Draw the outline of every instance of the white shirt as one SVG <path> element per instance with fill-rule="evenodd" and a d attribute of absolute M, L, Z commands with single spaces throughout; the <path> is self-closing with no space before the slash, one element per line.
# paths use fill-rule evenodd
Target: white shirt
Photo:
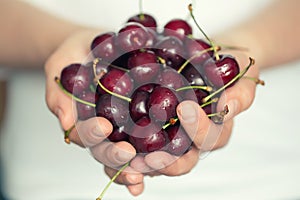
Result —
<path fill-rule="evenodd" d="M 212 153 L 200 161 L 190 174 L 178 177 L 158 177 L 145 179 L 146 186 L 145 191 L 140 197 L 133 199 L 171 199 L 175 200 L 190 199 L 200 199 L 211 200 L 226 199 L 231 200 L 238 199 L 291 199 L 300 198 L 299 182 L 300 178 L 300 129 L 298 125 L 300 109 L 300 96 L 296 86 L 300 85 L 299 75 L 300 71 L 299 63 L 291 63 L 284 67 L 263 72 L 261 77 L 268 84 L 264 87 L 258 87 L 255 101 L 250 109 L 237 117 L 233 133 L 228 145 L 222 149 Z M 103 172 L 102 165 L 98 163 L 89 155 L 88 151 L 80 148 L 75 145 L 66 145 L 63 141 L 63 135 L 57 119 L 50 113 L 45 103 L 44 77 L 42 72 L 38 71 L 30 72 L 14 72 L 10 79 L 7 116 L 1 139 L 1 155 L 3 159 L 5 182 L 5 191 L 12 200 L 28 200 L 93 199 L 97 196 L 108 181 L 108 177 Z M 138 1 L 126 0 L 119 1 L 83 0 L 70 1 L 66 0 L 27 0 L 38 6 L 57 15 L 77 22 L 101 27 L 106 26 L 114 31 L 120 28 L 129 16 L 138 13 Z M 265 6 L 270 0 L 212 0 L 208 1 L 196 1 L 195 15 L 208 34 L 213 34 L 240 22 Z M 154 15 L 161 26 L 167 21 L 173 18 L 188 16 L 187 6 L 190 1 L 150 0 L 144 2 L 144 10 Z M 113 184 L 106 195 L 107 199 L 120 199 L 124 200 L 133 198 L 123 186 Z"/>

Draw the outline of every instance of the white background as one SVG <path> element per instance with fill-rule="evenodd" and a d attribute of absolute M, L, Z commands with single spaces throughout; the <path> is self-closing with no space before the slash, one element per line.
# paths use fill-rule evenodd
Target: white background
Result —
<path fill-rule="evenodd" d="M 125 188 L 114 184 L 108 192 L 105 199 L 141 199 L 146 200 L 159 199 L 203 199 L 207 200 L 224 199 L 257 199 L 268 200 L 293 199 L 300 198 L 299 182 L 300 178 L 300 129 L 298 125 L 300 118 L 300 95 L 297 88 L 300 84 L 300 63 L 296 62 L 279 67 L 271 71 L 262 71 L 261 78 L 267 82 L 265 87 L 258 87 L 255 102 L 249 110 L 237 117 L 233 134 L 229 143 L 226 147 L 211 154 L 200 162 L 188 175 L 177 177 L 167 177 L 145 178 L 146 185 L 145 192 L 138 198 L 131 197 Z M 15 71 L 10 75 L 9 88 L 9 98 L 6 122 L 2 130 L 1 143 L 1 155 L 3 160 L 5 180 L 5 190 L 10 198 L 14 200 L 61 200 L 76 199 L 80 200 L 95 199 L 108 180 L 101 166 L 91 157 L 87 151 L 74 145 L 64 145 L 62 132 L 57 120 L 47 109 L 44 98 L 44 88 L 45 82 L 42 71 Z M 117 1 L 85 0 L 30 0 L 35 4 L 48 11 L 80 23 L 117 30 L 126 20 L 130 16 L 138 12 L 138 1 L 128 0 Z M 195 12 L 199 22 L 209 34 L 214 34 L 235 24 L 250 16 L 267 4 L 271 0 L 218 0 L 202 1 L 198 0 L 196 5 Z M 155 16 L 161 25 L 173 18 L 185 18 L 188 14 L 185 6 L 191 1 L 149 0 L 144 2 L 144 9 Z"/>

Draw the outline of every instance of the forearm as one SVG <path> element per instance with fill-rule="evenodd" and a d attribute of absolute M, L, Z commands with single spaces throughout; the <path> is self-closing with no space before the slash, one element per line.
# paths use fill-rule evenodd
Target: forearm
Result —
<path fill-rule="evenodd" d="M 220 40 L 223 36 L 225 42 L 240 46 L 244 46 L 249 48 L 249 55 L 253 56 L 257 61 L 258 65 L 262 68 L 272 67 L 287 62 L 293 61 L 300 58 L 300 28 L 299 26 L 300 14 L 299 10 L 300 6 L 300 0 L 277 0 L 270 6 L 251 19 L 225 33 L 220 35 Z"/>
<path fill-rule="evenodd" d="M 13 0 L 2 0 L 0 3 L 0 11 L 1 15 L 0 20 L 1 29 L 0 46 L 0 66 L 15 67 L 23 67 L 21 68 L 30 67 L 42 67 L 47 57 L 56 49 L 58 45 L 62 43 L 65 38 L 75 31 L 84 27 L 82 27 L 55 17 L 28 4 Z"/>

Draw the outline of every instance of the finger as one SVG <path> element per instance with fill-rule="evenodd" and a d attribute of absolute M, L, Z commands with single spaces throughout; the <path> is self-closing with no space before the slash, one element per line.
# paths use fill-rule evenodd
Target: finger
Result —
<path fill-rule="evenodd" d="M 73 126 L 77 118 L 76 112 L 72 108 L 73 104 L 72 99 L 66 96 L 60 89 L 55 81 L 55 77 L 60 77 L 61 72 L 64 67 L 72 63 L 83 63 L 87 58 L 89 54 L 90 48 L 87 41 L 89 41 L 95 33 L 80 33 L 73 37 L 66 40 L 47 61 L 45 65 L 46 85 L 46 101 L 47 105 L 52 112 L 58 117 L 61 123 L 62 129 L 66 130 L 72 126 Z M 73 50 L 76 49 L 76 51 Z"/>
<path fill-rule="evenodd" d="M 69 135 L 69 137 L 70 141 L 79 145 L 83 147 L 92 147 L 100 143 L 107 138 L 110 133 L 111 133 L 113 129 L 112 125 L 107 119 L 100 117 L 93 117 L 95 118 L 91 118 L 84 121 L 78 121 L 76 124 L 75 128 L 73 128 Z"/>
<path fill-rule="evenodd" d="M 238 114 L 248 109 L 253 102 L 254 101 L 257 83 L 253 80 L 243 77 L 237 81 L 234 86 L 231 87 L 226 89 L 222 94 L 218 103 L 217 107 L 217 111 L 219 111 L 223 110 L 225 105 L 227 105 L 229 111 L 227 115 L 225 116 L 224 121 L 230 120 L 231 119 Z M 258 78 L 258 69 L 256 65 L 253 65 L 248 71 L 245 75 L 249 77 Z M 242 70 L 246 67 L 242 65 L 241 70 Z"/>
<path fill-rule="evenodd" d="M 194 147 L 191 150 L 179 157 L 174 156 L 169 154 L 169 153 L 161 151 L 148 154 L 145 158 L 145 162 L 154 170 L 156 170 L 160 173 L 169 176 L 177 176 L 185 174 L 191 171 L 191 170 L 197 163 L 199 159 L 199 153 L 200 151 Z"/>
<path fill-rule="evenodd" d="M 131 160 L 130 165 L 133 169 L 137 171 L 146 175 L 154 177 L 153 176 L 161 175 L 161 174 L 150 167 L 149 167 L 145 161 L 145 157 L 143 156 L 138 155 L 133 159 Z"/>
<path fill-rule="evenodd" d="M 112 168 L 116 168 L 128 162 L 135 157 L 136 153 L 135 149 L 132 145 L 127 142 L 122 141 L 120 142 L 114 143 L 107 141 L 103 141 L 103 142 L 97 145 L 90 148 L 91 153 L 94 158 L 105 165 Z"/>
<path fill-rule="evenodd" d="M 144 183 L 139 183 L 141 184 L 132 185 L 128 185 L 127 188 L 129 191 L 133 196 L 137 196 L 141 194 L 144 190 Z"/>
<path fill-rule="evenodd" d="M 124 185 L 134 185 L 138 184 L 143 183 L 144 176 L 143 174 L 136 171 L 134 169 L 129 166 L 125 168 L 124 171 L 121 172 L 115 180 L 116 183 Z M 105 166 L 105 168 L 104 169 L 106 174 L 111 178 L 113 178 L 118 171 L 117 169 L 112 168 Z"/>

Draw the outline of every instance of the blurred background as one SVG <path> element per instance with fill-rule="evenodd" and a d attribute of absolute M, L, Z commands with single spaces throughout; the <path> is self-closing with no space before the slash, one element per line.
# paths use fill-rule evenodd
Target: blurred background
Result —
<path fill-rule="evenodd" d="M 210 154 L 201 160 L 191 173 L 178 177 L 165 177 L 145 178 L 146 185 L 145 192 L 139 197 L 132 197 L 127 191 L 125 187 L 114 184 L 106 194 L 107 200 L 147 199 L 203 199 L 207 200 L 224 199 L 261 199 L 265 200 L 294 199 L 300 199 L 299 181 L 300 177 L 300 129 L 298 125 L 300 109 L 300 92 L 291 90 L 300 85 L 300 62 L 295 62 L 270 70 L 262 71 L 261 78 L 266 81 L 266 87 L 257 87 L 257 96 L 251 108 L 237 117 L 231 139 L 226 147 Z M 56 118 L 48 109 L 45 102 L 45 80 L 42 70 L 22 71 L 2 71 L 1 76 L 7 78 L 7 103 L 5 119 L 1 126 L 1 138 L 0 142 L 3 180 L 2 185 L 8 198 L 14 200 L 80 200 L 95 199 L 109 179 L 104 173 L 101 165 L 92 158 L 87 150 L 79 148 L 75 145 L 66 145 L 63 140 L 63 133 Z M 129 17 L 139 12 L 138 1 L 128 0 L 117 1 L 91 0 L 28 0 L 26 1 L 56 15 L 87 25 L 105 27 L 116 32 Z M 210 0 L 205 1 L 195 0 L 194 5 L 195 15 L 207 34 L 212 35 L 241 22 L 269 4 L 273 0 Z M 150 0 L 144 2 L 144 11 L 155 16 L 160 26 L 174 18 L 188 18 L 187 5 L 192 1 Z M 194 28 L 196 35 L 198 31 Z"/>

